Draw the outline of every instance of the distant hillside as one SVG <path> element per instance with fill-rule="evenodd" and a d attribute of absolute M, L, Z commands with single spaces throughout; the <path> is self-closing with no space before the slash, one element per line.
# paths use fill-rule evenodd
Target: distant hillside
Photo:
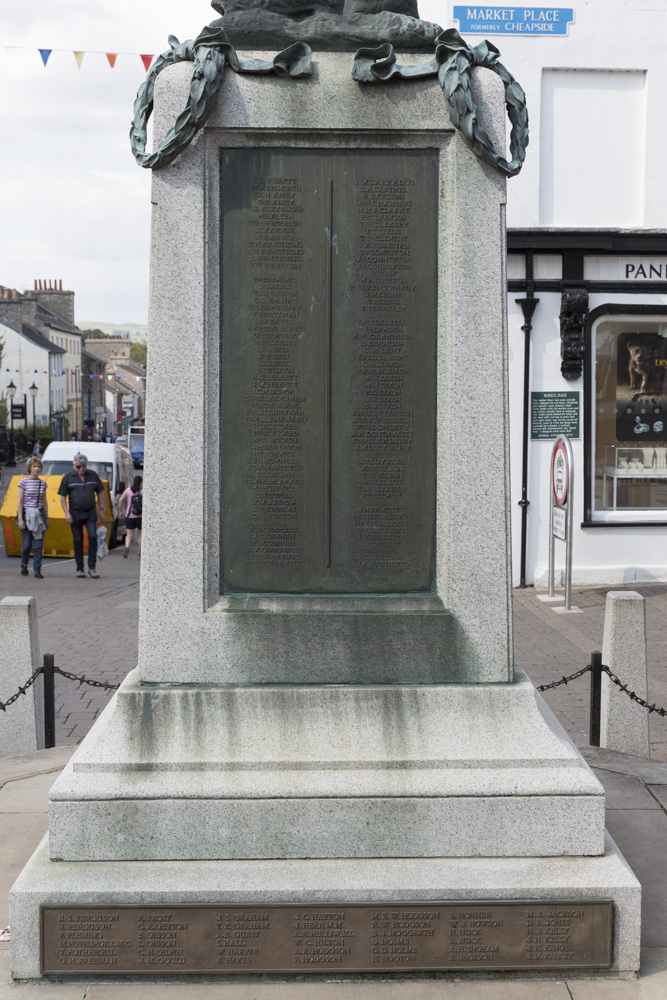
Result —
<path fill-rule="evenodd" d="M 135 342 L 147 342 L 148 329 L 148 325 L 144 324 L 135 324 L 131 323 L 119 324 L 107 323 L 96 321 L 82 320 L 78 320 L 77 325 L 81 330 L 92 329 L 99 329 L 104 333 L 109 335 L 122 334 L 129 334 L 130 341 Z"/>

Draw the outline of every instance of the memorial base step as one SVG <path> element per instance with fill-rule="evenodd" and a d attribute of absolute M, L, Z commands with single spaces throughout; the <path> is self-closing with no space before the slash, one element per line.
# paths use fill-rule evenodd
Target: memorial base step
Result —
<path fill-rule="evenodd" d="M 68 929 L 58 933 L 50 936 L 49 961 L 61 963 L 63 976 L 119 975 L 133 954 L 135 971 L 140 941 L 117 942 L 113 925 L 120 927 L 115 907 L 135 907 L 134 924 L 143 923 L 144 951 L 155 938 L 150 967 L 141 970 L 155 976 L 191 975 L 201 970 L 201 929 L 189 936 L 178 906 L 205 907 L 211 936 L 231 939 L 233 964 L 219 969 L 238 976 L 267 969 L 263 950 L 272 944 L 266 923 L 277 929 L 261 908 L 300 903 L 308 922 L 308 909 L 325 904 L 345 929 L 345 906 L 377 904 L 376 922 L 398 920 L 408 907 L 409 936 L 401 923 L 399 936 L 378 925 L 378 944 L 369 939 L 361 950 L 371 972 L 373 956 L 382 955 L 382 948 L 395 948 L 397 974 L 411 973 L 421 962 L 420 947 L 438 934 L 436 963 L 439 970 L 470 961 L 470 971 L 490 973 L 506 965 L 508 949 L 534 977 L 551 976 L 560 969 L 586 968 L 577 925 L 585 901 L 612 902 L 610 965 L 595 970 L 595 974 L 629 975 L 639 968 L 640 886 L 612 840 L 607 835 L 604 855 L 593 858 L 503 858 L 229 861 L 51 862 L 47 834 L 18 879 L 11 892 L 12 968 L 15 979 L 40 979 L 40 907 L 92 908 L 99 925 L 91 932 L 84 913 L 50 915 Z M 436 903 L 471 903 L 462 919 L 473 922 L 456 927 L 436 922 L 429 915 Z M 338 977 L 355 957 L 355 949 L 330 953 L 341 961 L 305 964 L 303 970 Z M 523 911 L 523 932 L 510 934 L 510 920 L 498 921 L 497 903 L 534 903 Z M 315 931 L 305 934 L 304 950 L 298 952 L 292 925 L 286 932 L 288 955 L 322 956 Z M 214 907 L 251 906 L 258 914 L 223 918 L 210 909 Z M 453 911 L 440 906 L 440 921 L 448 921 Z M 385 939 L 400 941 L 400 945 L 384 944 Z M 141 908 L 157 908 L 142 914 Z"/>
<path fill-rule="evenodd" d="M 141 686 L 131 674 L 50 791 L 51 857 L 67 861 L 281 858 L 470 857 L 598 855 L 604 850 L 604 795 L 602 787 L 525 674 L 508 685 L 280 686 L 254 687 Z"/>

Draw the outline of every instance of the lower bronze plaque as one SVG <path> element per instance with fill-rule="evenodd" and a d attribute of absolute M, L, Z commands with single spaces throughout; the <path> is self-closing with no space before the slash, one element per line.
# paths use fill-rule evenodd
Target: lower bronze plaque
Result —
<path fill-rule="evenodd" d="M 611 965 L 612 909 L 611 901 L 498 901 L 492 902 L 410 902 L 366 904 L 312 904 L 68 907 L 41 907 L 41 968 L 44 975 L 219 973 L 351 971 L 355 972 L 429 970 L 494 969 L 607 968 Z"/>

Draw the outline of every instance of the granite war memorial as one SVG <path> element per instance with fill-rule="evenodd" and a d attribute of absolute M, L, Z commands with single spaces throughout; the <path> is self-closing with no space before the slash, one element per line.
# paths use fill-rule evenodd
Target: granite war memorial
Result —
<path fill-rule="evenodd" d="M 138 164 L 152 169 L 151 339 L 139 662 L 50 791 L 49 831 L 12 891 L 12 964 L 15 977 L 320 975 L 513 971 L 545 976 L 564 969 L 629 976 L 638 968 L 640 886 L 604 829 L 604 790 L 526 676 L 513 667 L 509 547 L 504 214 L 506 178 L 519 171 L 528 139 L 524 93 L 487 42 L 472 49 L 455 33 L 421 21 L 411 3 L 392 11 L 356 2 L 286 10 L 271 2 L 212 5 L 224 15 L 189 43 L 173 39 L 138 95 L 131 139 Z M 177 447 L 158 433 L 177 406 L 185 417 Z M 160 542 L 177 502 L 180 530 L 168 548 Z M 513 124 L 509 160 L 505 158 L 505 107 Z M 154 151 L 146 152 L 146 122 L 154 111 Z"/>

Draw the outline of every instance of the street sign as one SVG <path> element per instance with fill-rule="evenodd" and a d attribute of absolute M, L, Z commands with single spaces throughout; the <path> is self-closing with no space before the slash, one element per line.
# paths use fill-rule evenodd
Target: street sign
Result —
<path fill-rule="evenodd" d="M 566 521 L 567 507 L 552 507 L 552 535 L 557 538 L 564 541 L 566 540 Z"/>
<path fill-rule="evenodd" d="M 564 541 L 566 546 L 565 557 L 565 611 L 577 610 L 571 608 L 572 549 L 574 497 L 570 498 L 568 494 L 572 491 L 574 474 L 572 448 L 567 435 L 559 435 L 553 446 L 550 469 L 550 517 L 548 583 L 548 597 L 554 599 L 555 553 L 555 538 Z"/>
<path fill-rule="evenodd" d="M 532 391 L 531 396 L 531 440 L 552 440 L 560 434 L 566 435 L 571 439 L 580 437 L 580 393 L 576 391 Z"/>
<path fill-rule="evenodd" d="M 12 419 L 15 420 L 26 420 L 26 405 L 21 403 L 12 403 L 11 411 Z"/>
<path fill-rule="evenodd" d="M 568 454 L 567 455 L 565 444 L 563 439 L 559 438 L 554 448 L 552 459 L 552 486 L 555 502 L 559 507 L 564 505 L 567 500 L 570 474 Z"/>
<path fill-rule="evenodd" d="M 574 8 L 534 7 L 493 7 L 468 5 L 470 6 L 455 6 L 453 10 L 454 19 L 458 21 L 460 34 L 473 33 L 498 33 L 513 35 L 545 37 L 562 36 L 567 35 L 569 24 L 574 21 Z"/>

